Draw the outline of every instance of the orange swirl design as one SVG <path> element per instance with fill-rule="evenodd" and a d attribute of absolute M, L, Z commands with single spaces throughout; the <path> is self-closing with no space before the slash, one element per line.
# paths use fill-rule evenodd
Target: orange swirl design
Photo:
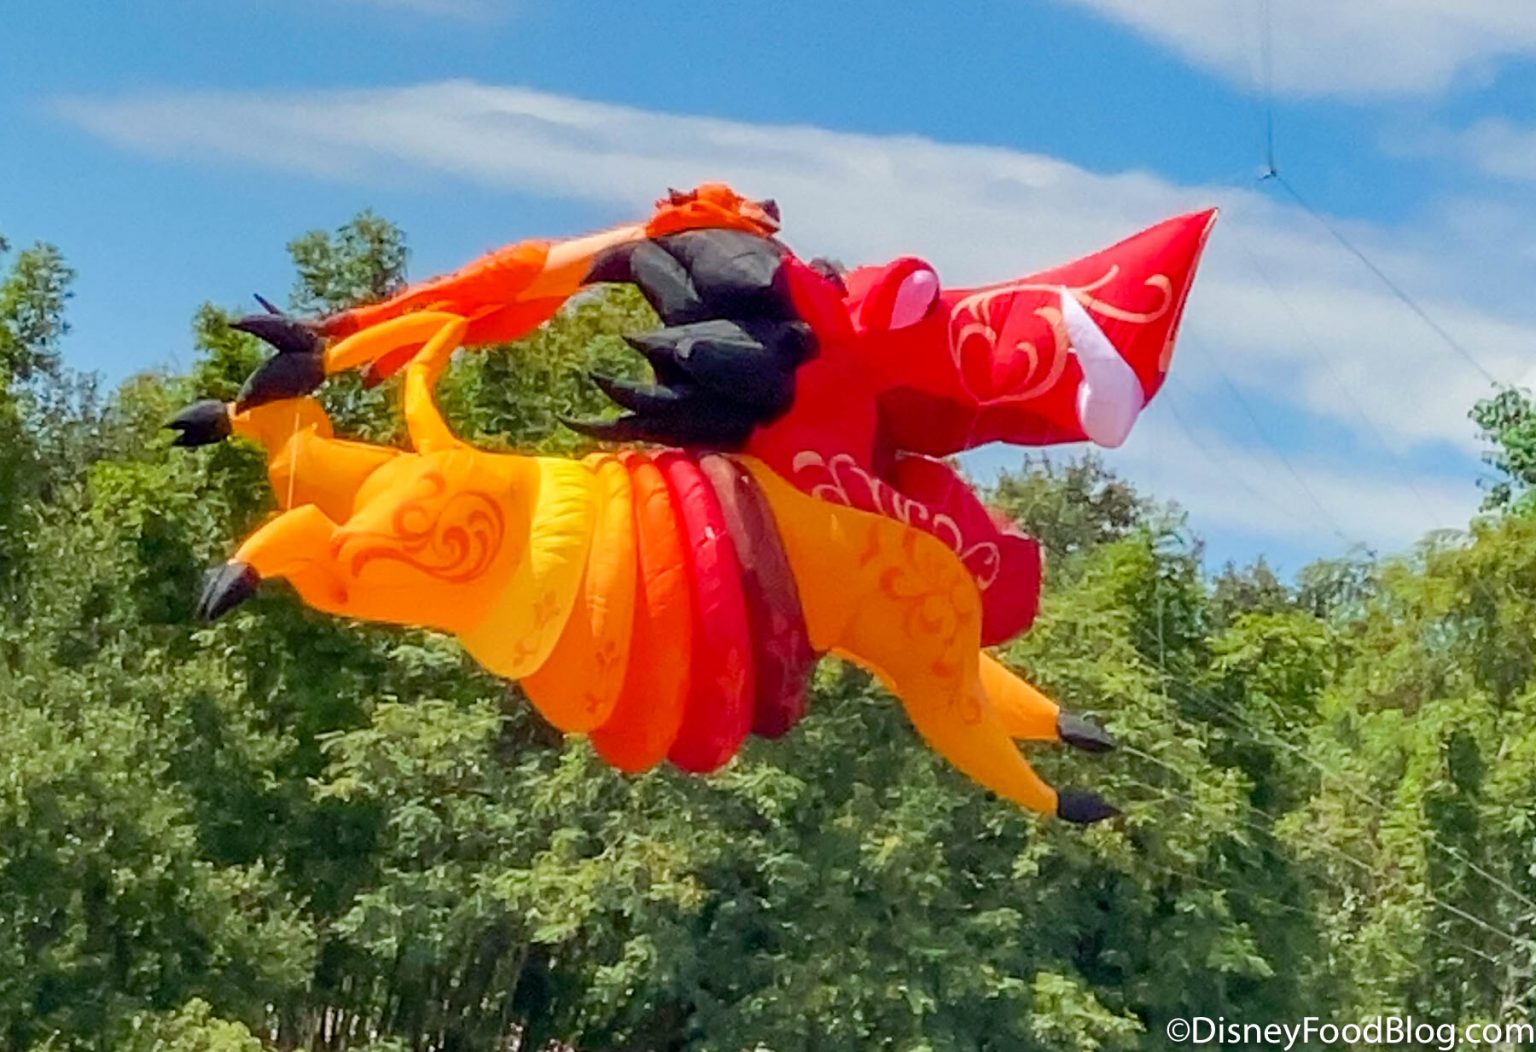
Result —
<path fill-rule="evenodd" d="M 958 675 L 964 655 L 961 632 L 975 618 L 974 601 L 967 601 L 967 594 L 974 596 L 975 590 L 969 577 L 945 548 L 922 543 L 923 535 L 909 528 L 902 533 L 898 552 L 886 552 L 890 564 L 880 572 L 878 587 L 901 611 L 903 632 L 914 638 L 929 638 L 939 641 L 939 655 L 932 665 L 932 672 L 943 679 Z"/>
<path fill-rule="evenodd" d="M 456 490 L 448 495 L 448 482 L 442 473 L 433 471 L 420 476 L 417 493 L 400 504 L 393 514 L 390 533 L 377 535 L 381 542 L 360 547 L 352 557 L 350 573 L 358 575 L 365 565 L 379 559 L 404 563 L 434 579 L 450 583 L 463 583 L 476 579 L 488 569 L 500 551 L 505 535 L 505 516 L 499 504 L 489 494 L 476 490 Z"/>

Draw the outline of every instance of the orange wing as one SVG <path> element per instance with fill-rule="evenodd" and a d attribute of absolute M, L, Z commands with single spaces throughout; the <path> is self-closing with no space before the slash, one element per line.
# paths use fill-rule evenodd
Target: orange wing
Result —
<path fill-rule="evenodd" d="M 384 301 L 347 310 L 321 320 L 317 327 L 324 336 L 343 339 L 413 311 L 438 310 L 460 315 L 470 322 L 462 343 L 472 346 L 511 341 L 522 337 L 553 316 L 569 297 L 579 290 L 596 257 L 605 250 L 626 242 L 700 228 L 723 227 L 770 235 L 778 230 L 778 207 L 771 201 L 748 201 L 723 184 L 705 184 L 689 192 L 673 191 L 658 202 L 650 220 L 564 241 L 529 240 L 500 248 L 451 274 L 421 282 Z M 376 381 L 393 374 L 409 360 L 414 349 L 400 349 L 372 360 L 363 355 L 346 355 L 348 359 L 364 358 L 370 365 L 370 379 Z"/>

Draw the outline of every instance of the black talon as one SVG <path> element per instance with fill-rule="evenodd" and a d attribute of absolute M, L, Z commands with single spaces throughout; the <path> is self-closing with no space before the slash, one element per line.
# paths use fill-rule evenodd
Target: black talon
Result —
<path fill-rule="evenodd" d="M 659 361 L 675 361 L 677 337 L 674 330 L 664 328 L 640 333 L 623 334 L 622 338 L 630 347 L 645 356 L 653 366 Z"/>
<path fill-rule="evenodd" d="M 260 583 L 260 577 L 250 565 L 239 561 L 231 561 L 209 571 L 205 578 L 203 588 L 195 609 L 195 614 L 200 620 L 213 621 L 255 594 Z"/>
<path fill-rule="evenodd" d="M 636 242 L 626 242 L 611 247 L 599 252 L 582 281 L 583 285 L 606 283 L 626 283 L 632 280 L 631 257 L 636 248 Z"/>
<path fill-rule="evenodd" d="M 558 416 L 562 425 L 575 432 L 601 441 L 618 442 L 642 441 L 646 438 L 640 417 L 627 414 L 611 420 L 593 420 Z"/>
<path fill-rule="evenodd" d="M 324 340 L 315 330 L 301 322 L 281 314 L 268 313 L 246 316 L 232 323 L 231 327 L 259 338 L 277 350 L 280 354 L 319 355 L 324 349 Z"/>
<path fill-rule="evenodd" d="M 686 373 L 679 365 L 676 359 L 674 341 L 664 335 L 664 329 L 641 334 L 626 334 L 621 337 L 629 347 L 644 356 L 651 367 L 658 381 L 664 384 L 672 384 L 686 379 Z"/>
<path fill-rule="evenodd" d="M 591 380 L 607 397 L 622 408 L 639 413 L 663 411 L 676 405 L 686 397 L 684 391 L 671 386 L 639 384 L 596 373 L 589 373 Z"/>
<path fill-rule="evenodd" d="M 755 426 L 755 420 L 740 407 L 702 402 L 693 398 L 683 398 L 666 410 L 642 415 L 631 413 L 609 420 L 588 420 L 560 417 L 563 425 L 580 434 L 610 442 L 650 442 L 660 445 L 721 450 L 738 450 L 747 440 Z"/>
<path fill-rule="evenodd" d="M 1057 816 L 1066 821 L 1085 825 L 1094 823 L 1117 816 L 1121 813 L 1096 793 L 1088 790 L 1069 788 L 1058 792 Z"/>
<path fill-rule="evenodd" d="M 233 432 L 226 404 L 214 399 L 202 399 L 185 408 L 165 425 L 166 429 L 179 432 L 172 442 L 173 446 L 190 448 L 217 443 L 228 437 Z"/>
<path fill-rule="evenodd" d="M 778 419 L 793 403 L 795 370 L 817 352 L 814 334 L 799 316 L 789 290 L 784 248 L 772 240 L 741 231 L 706 229 L 621 244 L 598 255 L 583 282 L 629 282 L 637 287 L 664 323 L 663 330 L 623 337 L 651 365 L 656 381 L 651 386 L 598 376 L 593 379 L 612 401 L 630 412 L 614 420 L 564 420 L 565 425 L 580 433 L 607 441 L 638 441 L 725 451 L 740 449 L 756 428 Z"/>
<path fill-rule="evenodd" d="M 672 327 L 637 336 L 625 336 L 626 342 L 645 356 L 662 384 L 670 386 L 702 386 L 727 399 L 759 409 L 762 423 L 774 418 L 788 408 L 794 396 L 794 369 L 814 352 L 814 338 L 802 323 L 757 320 L 739 323 L 721 318 Z"/>
<path fill-rule="evenodd" d="M 235 404 L 236 411 L 240 412 L 271 402 L 305 395 L 319 388 L 325 380 L 324 357 L 318 353 L 279 353 L 266 361 L 253 372 L 240 391 Z"/>
<path fill-rule="evenodd" d="M 675 234 L 653 240 L 623 243 L 598 254 L 583 283 L 624 282 L 635 284 L 666 325 L 680 325 L 719 317 L 793 319 L 797 317 L 786 283 L 783 250 L 764 237 L 739 231 L 713 229 Z"/>
<path fill-rule="evenodd" d="M 1057 723 L 1058 735 L 1061 741 L 1073 747 L 1092 753 L 1104 753 L 1112 750 L 1117 746 L 1113 736 L 1106 730 L 1081 717 L 1061 711 L 1058 717 Z"/>
<path fill-rule="evenodd" d="M 703 305 L 685 317 L 661 316 L 668 325 L 711 317 L 792 319 L 797 317 L 784 270 L 784 250 L 768 239 L 741 231 L 714 229 L 669 235 L 656 241 L 680 266 Z M 643 276 L 637 265 L 635 281 L 640 282 Z"/>
<path fill-rule="evenodd" d="M 654 354 L 667 347 L 679 361 L 704 353 L 769 360 L 789 366 L 799 365 L 815 351 L 815 336 L 803 322 L 762 319 L 736 319 L 725 317 L 667 327 L 638 337 L 640 342 L 652 348 Z"/>
<path fill-rule="evenodd" d="M 260 294 L 257 292 L 254 296 L 260 306 L 269 314 L 283 316 L 284 312 Z"/>
<path fill-rule="evenodd" d="M 780 323 L 745 327 L 726 322 L 711 322 L 677 328 L 676 359 L 691 379 L 729 399 L 762 408 L 765 422 L 788 409 L 794 397 L 794 369 L 804 357 L 805 338 L 796 326 Z"/>
<path fill-rule="evenodd" d="M 670 252 L 658 241 L 647 241 L 636 244 L 628 259 L 630 281 L 637 287 L 665 325 L 675 325 L 698 320 L 709 316 L 710 307 L 684 263 Z"/>

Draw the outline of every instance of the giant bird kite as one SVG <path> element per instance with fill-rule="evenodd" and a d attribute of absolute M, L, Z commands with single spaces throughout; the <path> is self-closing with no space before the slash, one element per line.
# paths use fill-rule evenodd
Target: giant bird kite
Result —
<path fill-rule="evenodd" d="M 1117 813 L 1091 790 L 1053 790 L 1028 765 L 1014 741 L 1059 741 L 1094 752 L 1112 746 L 1103 730 L 1062 710 L 983 651 L 1027 628 L 1036 612 L 1041 566 L 1038 544 L 992 514 L 943 458 L 988 442 L 1119 444 L 1163 381 L 1212 210 L 1170 219 L 1097 254 L 1027 278 L 974 289 L 944 289 L 932 267 L 915 257 L 850 271 L 799 258 L 778 240 L 779 209 L 714 184 L 662 198 L 648 222 L 564 242 L 523 241 L 390 299 L 311 322 L 269 311 L 236 324 L 276 348 L 232 403 L 199 401 L 173 420 L 177 445 L 200 446 L 237 434 L 263 444 L 280 511 L 208 577 L 198 609 L 217 618 L 274 577 L 288 580 L 307 604 L 333 614 L 451 631 L 489 671 L 522 682 L 535 707 L 562 732 L 587 734 L 608 763 L 634 773 L 666 760 L 689 772 L 712 772 L 734 756 L 748 735 L 783 736 L 804 714 L 808 676 L 819 655 L 833 652 L 875 672 L 903 702 L 920 735 L 964 773 L 1007 799 L 1082 824 Z M 627 339 L 653 368 L 653 384 L 593 377 L 624 415 L 570 425 L 618 447 L 577 460 L 483 452 L 456 437 L 434 403 L 434 385 L 456 349 L 526 336 L 584 287 L 614 281 L 638 286 L 664 327 Z M 410 451 L 338 439 L 313 392 L 329 375 L 362 366 L 373 381 L 400 372 Z"/>

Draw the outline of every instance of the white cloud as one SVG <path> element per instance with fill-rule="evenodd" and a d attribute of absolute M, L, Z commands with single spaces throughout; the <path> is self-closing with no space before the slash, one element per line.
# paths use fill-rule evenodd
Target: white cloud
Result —
<path fill-rule="evenodd" d="M 1469 480 L 1430 476 L 1401 463 L 1371 470 L 1313 451 L 1278 458 L 1272 449 L 1247 444 L 1198 425 L 1185 430 L 1168 415 L 1151 417 L 1115 466 L 1152 493 L 1177 501 L 1201 530 L 1224 529 L 1248 535 L 1312 542 L 1337 551 L 1363 540 L 1385 551 L 1405 548 L 1430 529 L 1464 527 L 1477 508 L 1481 495 Z"/>
<path fill-rule="evenodd" d="M 1265 434 L 1251 427 L 1227 432 L 1202 423 L 1183 384 L 1167 386 L 1124 446 L 1105 455 L 1106 464 L 1148 496 L 1178 504 L 1203 536 L 1216 533 L 1281 542 L 1290 553 L 1307 552 L 1306 558 L 1341 554 L 1362 543 L 1380 552 L 1403 551 L 1431 530 L 1463 530 L 1477 511 L 1483 495 L 1471 477 L 1431 472 L 1409 461 L 1376 452 L 1362 461 L 1322 447 L 1298 449 L 1265 444 Z M 1000 446 L 988 446 L 962 458 L 969 474 L 987 482 L 1018 463 L 1017 453 Z M 1051 459 L 1071 453 L 1046 450 Z"/>
<path fill-rule="evenodd" d="M 1504 119 L 1490 118 L 1476 123 L 1460 133 L 1435 137 L 1442 150 L 1468 160 L 1486 175 L 1514 182 L 1536 182 L 1536 128 L 1517 125 Z"/>
<path fill-rule="evenodd" d="M 1243 87 L 1262 85 L 1260 20 L 1267 9 L 1271 27 L 1273 86 L 1278 93 L 1300 97 L 1333 95 L 1354 98 L 1440 93 L 1460 78 L 1486 76 L 1497 60 L 1536 53 L 1536 6 L 1520 0 L 1065 0 L 1125 25 Z"/>
<path fill-rule="evenodd" d="M 1489 384 L 1388 293 L 1307 214 L 1252 190 L 1182 186 L 1145 172 L 1094 173 L 1050 157 L 998 148 L 671 115 L 525 90 L 456 82 L 404 88 L 298 94 L 181 94 L 60 102 L 60 112 L 80 126 L 123 146 L 170 156 L 233 160 L 339 180 L 462 179 L 497 188 L 602 203 L 617 216 L 639 215 L 661 188 L 719 178 L 782 203 L 789 238 L 800 252 L 863 261 L 916 252 L 932 260 L 950 284 L 972 284 L 1017 275 L 1091 251 L 1170 214 L 1220 201 L 1225 210 L 1192 298 L 1176 368 L 1180 384 L 1210 407 L 1229 403 L 1233 386 L 1351 441 L 1357 449 L 1317 451 L 1306 433 L 1285 436 L 1286 455 L 1302 457 L 1335 521 L 1370 543 L 1396 542 L 1426 529 L 1462 524 L 1477 495 L 1470 475 L 1459 498 L 1440 485 L 1426 502 L 1393 474 L 1340 466 L 1354 451 L 1391 464 L 1410 447 L 1466 457 L 1477 445 L 1465 411 Z M 1441 233 L 1349 226 L 1348 231 L 1500 380 L 1520 380 L 1536 358 L 1536 319 L 1489 298 L 1466 259 Z M 1170 460 L 1158 489 L 1214 523 L 1248 515 L 1251 527 L 1281 534 L 1293 528 L 1231 501 L 1231 492 L 1200 486 L 1198 448 Z M 1274 436 L 1219 436 L 1207 430 L 1200 439 L 1265 480 L 1289 475 L 1257 460 L 1245 449 Z M 1337 527 L 1306 511 L 1297 527 L 1327 540 Z M 1141 430 L 1164 428 L 1155 402 Z M 1121 456 L 1133 461 L 1145 442 L 1135 436 Z M 507 230 L 506 237 L 559 233 Z M 1532 269 L 1527 258 L 1504 267 Z"/>

